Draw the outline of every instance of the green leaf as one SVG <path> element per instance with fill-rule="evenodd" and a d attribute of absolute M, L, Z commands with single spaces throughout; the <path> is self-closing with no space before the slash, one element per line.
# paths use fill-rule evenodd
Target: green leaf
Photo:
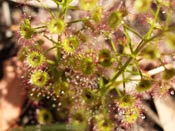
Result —
<path fill-rule="evenodd" d="M 102 17 L 102 7 L 101 6 L 97 6 L 92 12 L 91 16 L 93 20 L 97 23 L 101 21 Z"/>
<path fill-rule="evenodd" d="M 34 67 L 38 67 L 42 65 L 45 61 L 45 56 L 42 54 L 36 51 L 31 51 L 33 52 L 29 52 L 27 56 L 27 64 L 28 62 L 29 66 Z"/>
<path fill-rule="evenodd" d="M 115 11 L 116 12 L 112 12 L 108 18 L 108 23 L 109 27 L 113 28 L 114 29 L 120 24 L 122 19 L 122 15 L 121 12 Z"/>
<path fill-rule="evenodd" d="M 137 11 L 138 10 L 140 12 L 145 12 L 149 10 L 151 5 L 151 0 L 136 0 L 135 3 L 135 5 L 134 5 Z"/>
<path fill-rule="evenodd" d="M 100 51 L 98 55 L 99 63 L 100 64 L 105 67 L 109 67 L 110 66 L 114 63 L 114 59 L 113 59 L 109 50 L 107 49 L 104 49 L 100 50 Z"/>
<path fill-rule="evenodd" d="M 91 10 L 96 6 L 97 2 L 97 0 L 80 0 L 80 7 L 85 10 Z"/>
<path fill-rule="evenodd" d="M 93 73 L 95 69 L 95 66 L 93 62 L 92 58 L 83 58 L 81 61 L 81 70 L 83 73 L 88 75 Z"/>
<path fill-rule="evenodd" d="M 141 80 L 136 87 L 136 90 L 139 92 L 144 92 L 150 90 L 150 89 L 152 86 L 152 81 L 146 78 L 142 78 Z"/>
<path fill-rule="evenodd" d="M 68 52 L 66 53 L 70 53 L 74 51 L 76 51 L 74 50 L 78 47 L 79 43 L 79 39 L 78 41 L 77 37 L 73 36 L 70 37 L 64 40 L 64 42 L 62 44 L 64 51 Z"/>
<path fill-rule="evenodd" d="M 61 19 L 53 19 L 49 22 L 48 27 L 49 31 L 52 33 L 60 34 L 60 33 L 64 32 L 65 28 L 65 26 L 66 26 L 64 21 Z"/>
<path fill-rule="evenodd" d="M 40 70 L 37 70 L 33 72 L 31 76 L 31 84 L 32 84 L 38 87 L 42 87 L 46 85 L 49 79 L 49 77 L 48 73 Z"/>
<path fill-rule="evenodd" d="M 31 23 L 30 23 L 29 19 L 24 19 L 24 21 L 20 27 L 20 32 L 22 37 L 28 39 L 32 38 L 32 37 L 36 31 L 35 29 L 31 27 Z"/>

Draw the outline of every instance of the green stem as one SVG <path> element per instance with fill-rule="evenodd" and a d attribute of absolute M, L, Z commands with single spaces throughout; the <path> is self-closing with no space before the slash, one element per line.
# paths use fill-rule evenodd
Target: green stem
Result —
<path fill-rule="evenodd" d="M 53 43 L 57 45 L 59 43 L 57 42 L 45 35 L 44 36 L 44 37 Z"/>
<path fill-rule="evenodd" d="M 116 51 L 117 53 L 117 50 L 113 41 L 109 36 L 110 43 L 115 53 Z"/>
<path fill-rule="evenodd" d="M 34 29 L 40 29 L 48 27 L 44 25 L 42 26 L 34 27 Z"/>
<path fill-rule="evenodd" d="M 168 29 L 169 24 L 171 19 L 172 13 L 172 11 L 169 6 L 168 10 L 167 17 L 165 24 L 165 29 Z"/>
<path fill-rule="evenodd" d="M 110 37 L 108 32 L 102 32 L 104 36 L 108 39 L 109 39 L 109 41 L 111 45 L 111 46 L 115 53 L 117 53 L 117 50 L 113 41 L 111 37 Z"/>
<path fill-rule="evenodd" d="M 45 55 L 50 51 L 56 48 L 58 46 L 54 46 L 45 51 L 44 55 Z"/>
<path fill-rule="evenodd" d="M 149 29 L 148 33 L 147 33 L 145 38 L 148 39 L 150 38 L 152 33 L 154 29 L 155 22 L 157 21 L 160 10 L 161 7 L 159 3 L 154 17 L 153 22 L 151 25 L 150 29 Z"/>
<path fill-rule="evenodd" d="M 126 24 L 124 23 L 123 25 L 125 29 L 129 30 L 131 32 L 137 36 L 141 39 L 143 39 L 143 37 L 137 32 Z"/>
<path fill-rule="evenodd" d="M 166 68 L 164 63 L 163 62 L 161 58 L 159 58 L 159 60 L 161 64 L 164 68 L 166 70 L 168 68 Z"/>
<path fill-rule="evenodd" d="M 136 54 L 138 54 L 141 49 L 149 42 L 161 36 L 166 32 L 169 32 L 175 30 L 175 27 L 170 27 L 172 28 L 168 28 L 168 30 L 163 31 L 157 34 L 149 39 L 145 40 L 142 40 L 137 47 L 134 52 Z M 112 84 L 120 75 L 126 68 L 130 63 L 133 59 L 133 57 L 129 57 L 125 64 L 121 67 L 119 71 L 115 73 L 111 80 L 111 81 L 108 82 L 105 86 L 105 88 L 109 88 Z"/>
<path fill-rule="evenodd" d="M 132 55 L 134 55 L 133 52 L 134 54 L 133 50 L 130 37 L 127 30 L 126 29 L 124 25 L 124 30 L 127 40 L 127 41 L 129 45 L 130 50 Z"/>
<path fill-rule="evenodd" d="M 81 19 L 75 20 L 68 22 L 68 25 L 75 23 L 81 22 L 85 22 L 89 20 L 85 18 L 83 18 Z"/>
<path fill-rule="evenodd" d="M 122 74 L 123 86 L 124 95 L 126 92 L 125 79 L 125 75 L 123 70 Z"/>
<path fill-rule="evenodd" d="M 140 77 L 143 78 L 143 75 L 140 67 L 137 60 L 136 59 L 135 57 L 134 61 L 136 65 L 136 66 L 138 69 Z"/>
<path fill-rule="evenodd" d="M 118 96 L 119 96 L 120 98 L 121 94 L 120 90 L 116 87 L 115 89 Z"/>
<path fill-rule="evenodd" d="M 40 4 L 41 2 L 42 7 L 48 11 L 53 18 L 55 18 L 55 13 L 54 15 L 53 11 L 50 10 L 47 5 L 44 4 L 41 0 L 37 0 Z"/>

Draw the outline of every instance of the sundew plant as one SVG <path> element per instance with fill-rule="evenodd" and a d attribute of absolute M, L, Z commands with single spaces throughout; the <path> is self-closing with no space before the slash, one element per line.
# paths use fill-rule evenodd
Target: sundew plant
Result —
<path fill-rule="evenodd" d="M 156 97 L 166 94 L 172 85 L 172 80 L 175 74 L 175 70 L 172 61 L 164 61 L 168 57 L 172 58 L 175 52 L 175 23 L 173 20 L 173 10 L 175 13 L 175 3 L 171 0 L 114 0 L 110 2 L 103 0 L 79 0 L 77 3 L 72 0 L 52 0 L 57 6 L 56 10 L 50 9 L 42 0 L 38 0 L 43 8 L 50 14 L 47 16 L 46 21 L 42 21 L 38 24 L 32 23 L 31 17 L 26 16 L 20 26 L 20 40 L 19 44 L 21 48 L 17 57 L 23 62 L 23 80 L 27 90 L 29 99 L 36 101 L 45 101 L 48 106 L 38 106 L 36 113 L 37 122 L 41 125 L 55 123 L 68 125 L 74 130 L 101 131 L 126 130 L 142 116 L 142 96 L 148 94 Z M 145 69 L 143 62 L 148 61 L 158 64 L 154 67 L 161 70 L 151 70 L 154 68 Z M 163 46 L 170 51 L 162 50 L 162 49 Z"/>

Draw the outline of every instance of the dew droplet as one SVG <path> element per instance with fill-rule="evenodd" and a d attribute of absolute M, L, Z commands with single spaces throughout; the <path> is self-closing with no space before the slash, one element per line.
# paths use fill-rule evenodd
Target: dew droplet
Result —
<path fill-rule="evenodd" d="M 64 95 L 66 93 L 63 91 L 61 91 L 61 94 Z"/>
<path fill-rule="evenodd" d="M 59 101 L 58 106 L 61 106 L 63 104 L 60 102 Z"/>
<path fill-rule="evenodd" d="M 171 93 L 169 94 L 174 95 L 175 93 L 173 90 L 169 92 Z"/>
<path fill-rule="evenodd" d="M 72 95 L 72 99 L 75 99 L 74 95 L 73 97 Z"/>
<path fill-rule="evenodd" d="M 41 95 L 40 91 L 37 96 L 39 97 Z"/>
<path fill-rule="evenodd" d="M 22 123 L 26 124 L 27 122 L 28 124 L 29 118 L 25 116 L 22 121 Z"/>
<path fill-rule="evenodd" d="M 80 78 L 78 74 L 76 77 L 78 80 Z"/>
<path fill-rule="evenodd" d="M 32 91 L 35 91 L 36 89 L 37 88 L 33 88 Z"/>
<path fill-rule="evenodd" d="M 67 19 L 71 20 L 73 18 L 69 15 L 68 14 Z"/>
<path fill-rule="evenodd" d="M 142 115 L 141 118 L 142 119 L 144 120 L 146 117 L 145 115 Z"/>
<path fill-rule="evenodd" d="M 53 101 L 56 101 L 56 98 L 54 98 Z"/>
<path fill-rule="evenodd" d="M 21 76 L 21 79 L 25 78 L 23 77 L 25 76 Z"/>
<path fill-rule="evenodd" d="M 117 119 L 118 117 L 117 113 L 116 115 L 115 113 L 114 118 Z"/>
<path fill-rule="evenodd" d="M 51 97 L 49 96 L 45 97 L 48 99 Z"/>
<path fill-rule="evenodd" d="M 54 104 L 52 104 L 52 107 L 55 108 L 57 106 Z"/>

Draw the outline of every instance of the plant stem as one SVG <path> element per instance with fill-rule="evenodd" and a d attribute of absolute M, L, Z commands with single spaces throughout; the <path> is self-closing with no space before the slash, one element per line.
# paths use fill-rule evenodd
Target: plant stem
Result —
<path fill-rule="evenodd" d="M 84 18 L 76 20 L 75 20 L 68 22 L 68 25 L 75 23 L 88 21 L 88 19 Z"/>
<path fill-rule="evenodd" d="M 58 46 L 54 46 L 45 51 L 44 55 L 45 53 L 45 55 L 50 51 L 56 48 Z"/>
<path fill-rule="evenodd" d="M 34 29 L 40 29 L 48 27 L 44 25 L 42 26 L 34 27 Z"/>
<path fill-rule="evenodd" d="M 141 49 L 149 42 L 161 36 L 166 32 L 169 32 L 175 30 L 175 26 L 174 26 L 170 28 L 169 28 L 166 30 L 161 32 L 146 40 L 143 39 L 138 45 L 134 52 L 136 54 L 138 54 Z M 123 72 L 133 59 L 134 58 L 130 56 L 123 66 L 121 67 L 119 71 L 115 73 L 111 80 L 111 81 L 108 82 L 105 86 L 105 88 L 109 88 L 112 84 L 121 74 Z"/>
<path fill-rule="evenodd" d="M 130 27 L 125 23 L 123 24 L 124 28 L 125 28 L 137 36 L 141 39 L 143 39 L 143 38 L 140 34 Z"/>
<path fill-rule="evenodd" d="M 44 36 L 44 37 L 53 43 L 57 45 L 59 43 L 57 42 L 45 35 Z"/>

